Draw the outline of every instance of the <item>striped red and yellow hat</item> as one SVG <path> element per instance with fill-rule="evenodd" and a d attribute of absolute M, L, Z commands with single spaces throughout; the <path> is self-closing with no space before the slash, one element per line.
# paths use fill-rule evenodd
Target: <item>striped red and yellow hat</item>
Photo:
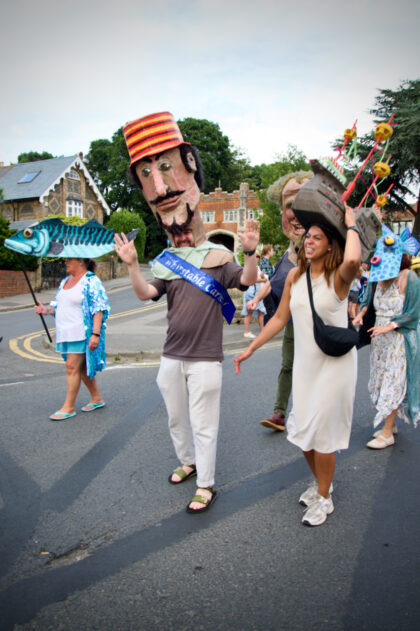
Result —
<path fill-rule="evenodd" d="M 183 138 L 180 130 L 173 116 L 170 112 L 159 112 L 142 117 L 128 123 L 123 127 L 123 131 L 131 161 L 129 165 L 132 165 L 141 159 L 147 156 L 156 154 L 181 145 L 190 145 Z"/>

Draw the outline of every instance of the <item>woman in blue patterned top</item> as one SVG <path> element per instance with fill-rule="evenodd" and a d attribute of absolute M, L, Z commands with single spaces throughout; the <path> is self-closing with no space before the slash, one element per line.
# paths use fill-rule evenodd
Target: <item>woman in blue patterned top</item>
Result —
<path fill-rule="evenodd" d="M 65 262 L 68 275 L 61 282 L 54 301 L 47 307 L 39 303 L 35 308 L 36 313 L 45 315 L 50 314 L 56 317 L 56 350 L 61 353 L 66 363 L 67 385 L 66 397 L 62 407 L 49 417 L 53 421 L 66 420 L 75 416 L 74 404 L 82 381 L 89 391 L 92 400 L 82 408 L 82 412 L 90 412 L 105 406 L 94 375 L 106 367 L 105 342 L 105 323 L 110 311 L 107 294 L 101 281 L 93 272 L 95 263 L 89 259 L 68 258 Z"/>

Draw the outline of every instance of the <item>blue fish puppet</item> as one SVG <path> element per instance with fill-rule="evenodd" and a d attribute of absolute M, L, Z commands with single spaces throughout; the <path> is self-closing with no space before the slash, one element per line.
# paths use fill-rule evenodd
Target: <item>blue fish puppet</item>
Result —
<path fill-rule="evenodd" d="M 113 251 L 114 231 L 106 229 L 103 225 L 93 219 L 82 225 L 67 225 L 57 218 L 51 218 L 27 227 L 8 238 L 4 242 L 5 247 L 20 254 L 30 255 L 38 257 L 85 258 L 95 258 Z M 134 240 L 138 233 L 138 229 L 130 232 L 126 237 L 130 240 Z"/>
<path fill-rule="evenodd" d="M 418 253 L 420 246 L 419 242 L 412 236 L 410 236 L 410 232 L 408 228 L 404 229 L 400 236 L 394 234 L 390 228 L 383 223 L 382 230 L 382 235 L 378 240 L 376 244 L 374 255 L 370 260 L 371 266 L 369 277 L 369 282 L 375 282 L 382 281 L 397 277 L 400 270 L 401 261 L 404 251 L 414 257 Z"/>

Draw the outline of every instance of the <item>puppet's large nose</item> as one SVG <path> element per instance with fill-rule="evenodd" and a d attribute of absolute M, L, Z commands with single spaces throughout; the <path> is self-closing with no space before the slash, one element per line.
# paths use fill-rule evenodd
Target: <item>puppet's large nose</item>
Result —
<path fill-rule="evenodd" d="M 154 187 L 158 196 L 163 196 L 167 193 L 168 187 L 164 180 L 162 172 L 157 168 L 152 168 L 152 175 Z"/>

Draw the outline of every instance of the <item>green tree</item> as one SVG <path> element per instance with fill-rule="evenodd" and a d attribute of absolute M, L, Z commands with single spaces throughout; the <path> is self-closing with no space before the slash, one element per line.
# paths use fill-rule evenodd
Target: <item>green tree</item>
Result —
<path fill-rule="evenodd" d="M 412 207 L 404 199 L 407 193 L 413 193 L 412 187 L 418 187 L 420 178 L 420 80 L 404 80 L 397 90 L 381 89 L 375 100 L 375 106 L 370 112 L 375 116 L 375 120 L 380 121 L 388 120 L 393 113 L 396 124 L 395 130 L 390 142 L 389 151 L 392 156 L 390 161 L 391 171 L 390 181 L 395 184 L 389 195 L 398 203 L 399 207 L 404 206 L 413 213 Z M 414 231 L 418 236 L 420 233 L 420 217 L 418 211 L 415 215 Z M 420 202 L 420 188 L 417 192 L 418 202 Z"/>
<path fill-rule="evenodd" d="M 146 237 L 146 227 L 144 222 L 141 217 L 137 214 L 121 208 L 118 212 L 114 212 L 107 223 L 107 228 L 119 233 L 123 232 L 127 234 L 134 229 L 140 229 L 134 242 L 140 262 L 144 260 L 144 256 Z"/>
<path fill-rule="evenodd" d="M 253 174 L 249 183 L 258 193 L 260 203 L 260 207 L 264 213 L 260 221 L 261 227 L 261 243 L 272 243 L 281 252 L 286 250 L 289 242 L 286 236 L 283 234 L 280 209 L 276 203 L 272 202 L 267 199 L 266 191 L 271 184 L 279 178 L 291 172 L 302 170 L 310 170 L 311 168 L 303 153 L 295 145 L 289 145 L 285 153 L 276 155 L 276 159 L 274 163 L 270 164 L 263 164 L 253 167 Z"/>
<path fill-rule="evenodd" d="M 205 192 L 207 193 L 215 189 L 219 185 L 226 190 L 231 189 L 228 180 L 228 170 L 234 159 L 234 153 L 230 145 L 229 138 L 221 130 L 218 124 L 204 119 L 198 119 L 190 117 L 177 121 L 185 141 L 196 147 L 199 151 L 205 177 Z"/>
<path fill-rule="evenodd" d="M 391 157 L 389 163 L 392 172 L 381 185 L 379 192 L 384 193 L 390 185 L 394 185 L 389 194 L 389 203 L 386 207 L 392 218 L 392 210 L 405 208 L 415 215 L 414 232 L 420 235 L 420 217 L 405 199 L 409 196 L 420 195 L 420 189 L 417 193 L 420 177 L 420 80 L 404 80 L 396 90 L 380 89 L 375 99 L 374 107 L 370 111 L 376 123 L 388 121 L 394 115 L 392 123 L 395 123 L 394 132 L 389 142 L 388 153 Z M 369 161 L 356 185 L 356 189 L 349 199 L 349 203 L 354 206 L 358 205 L 372 180 L 372 163 Z M 361 166 L 375 142 L 373 132 L 361 137 L 358 141 L 357 169 Z M 354 178 L 356 171 L 346 173 L 350 182 Z M 381 160 L 376 152 L 375 161 Z M 334 146 L 342 146 L 342 140 Z"/>
<path fill-rule="evenodd" d="M 41 160 L 51 159 L 55 157 L 51 153 L 44 151 L 41 153 L 34 151 L 30 151 L 23 153 L 19 154 L 18 159 L 18 163 L 23 163 L 36 161 Z"/>
<path fill-rule="evenodd" d="M 17 231 L 9 229 L 9 222 L 0 215 L 0 269 L 7 270 L 21 270 L 21 266 L 15 253 L 4 246 L 4 240 L 13 235 Z M 27 270 L 36 270 L 38 265 L 38 260 L 36 257 L 24 255 L 20 255 Z"/>

